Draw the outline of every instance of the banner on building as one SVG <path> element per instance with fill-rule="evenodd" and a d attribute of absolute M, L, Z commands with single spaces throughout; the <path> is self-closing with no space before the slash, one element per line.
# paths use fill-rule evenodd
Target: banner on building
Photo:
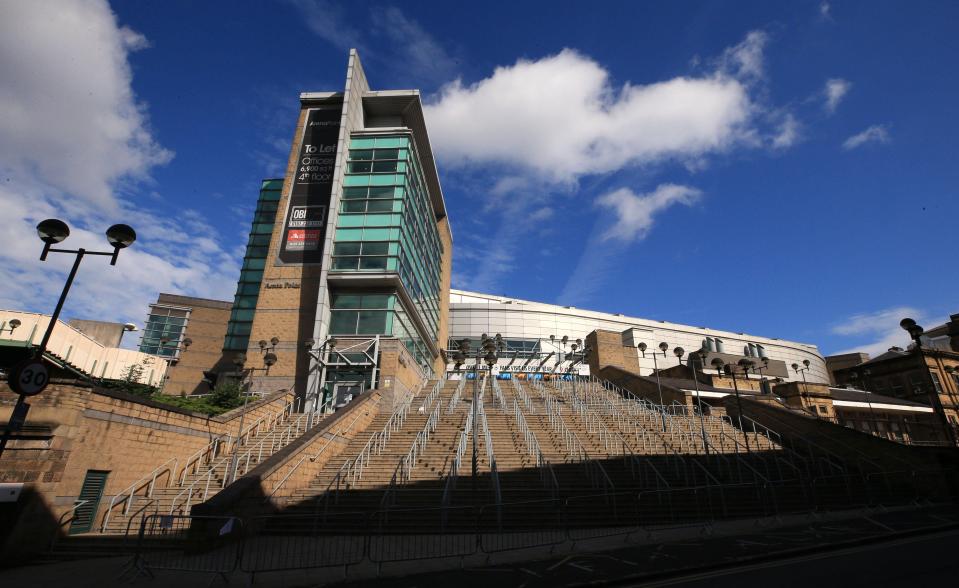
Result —
<path fill-rule="evenodd" d="M 296 168 L 291 179 L 292 187 L 283 232 L 283 239 L 278 259 L 285 264 L 322 264 L 325 230 L 330 204 L 340 127 L 342 104 L 336 104 L 329 107 L 309 109 L 300 146 Z"/>

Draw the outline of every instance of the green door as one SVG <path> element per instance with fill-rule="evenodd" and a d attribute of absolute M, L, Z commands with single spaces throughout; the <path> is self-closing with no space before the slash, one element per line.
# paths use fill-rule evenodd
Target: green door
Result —
<path fill-rule="evenodd" d="M 77 502 L 83 504 L 75 509 L 75 515 L 72 521 L 68 532 L 70 535 L 90 532 L 93 527 L 95 518 L 109 471 L 88 470 L 85 477 Z"/>

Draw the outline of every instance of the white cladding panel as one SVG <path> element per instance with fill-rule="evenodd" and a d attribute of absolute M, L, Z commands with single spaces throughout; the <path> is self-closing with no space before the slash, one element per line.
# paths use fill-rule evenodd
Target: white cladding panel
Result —
<path fill-rule="evenodd" d="M 705 336 L 722 339 L 726 353 L 742 354 L 744 346 L 750 343 L 762 345 L 770 360 L 780 360 L 789 365 L 809 360 L 811 365 L 805 377 L 809 382 L 828 383 L 829 379 L 824 360 L 815 345 L 684 325 L 533 302 L 471 292 L 452 290 L 450 298 L 450 338 L 477 337 L 484 332 L 491 336 L 499 332 L 504 338 L 540 339 L 548 341 L 551 334 L 559 338 L 565 335 L 572 341 L 598 329 L 620 332 L 633 328 L 636 342 L 643 341 L 653 350 L 664 340 L 670 348 L 667 358 L 657 357 L 660 367 L 670 367 L 679 363 L 671 350 L 678 346 L 683 347 L 686 353 L 699 349 Z M 652 373 L 655 364 L 649 350 L 643 359 L 637 349 L 642 374 Z M 802 380 L 802 376 L 790 370 L 789 380 Z"/>

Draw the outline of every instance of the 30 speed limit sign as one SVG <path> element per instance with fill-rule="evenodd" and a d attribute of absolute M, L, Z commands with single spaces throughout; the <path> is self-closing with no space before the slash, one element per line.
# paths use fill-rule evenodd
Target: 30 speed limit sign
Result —
<path fill-rule="evenodd" d="M 29 359 L 15 366 L 10 375 L 9 384 L 14 391 L 25 396 L 31 396 L 41 393 L 46 387 L 49 380 L 49 373 L 47 367 L 40 361 L 36 359 Z"/>

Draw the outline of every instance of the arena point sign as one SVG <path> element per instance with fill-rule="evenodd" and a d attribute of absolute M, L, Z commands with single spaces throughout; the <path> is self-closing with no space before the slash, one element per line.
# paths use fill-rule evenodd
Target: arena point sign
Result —
<path fill-rule="evenodd" d="M 278 257 L 280 262 L 286 264 L 320 264 L 323 259 L 323 244 L 328 211 L 330 204 L 342 107 L 341 103 L 329 107 L 308 109 L 297 166 L 292 178 L 289 204 L 285 221 L 282 245 Z"/>

